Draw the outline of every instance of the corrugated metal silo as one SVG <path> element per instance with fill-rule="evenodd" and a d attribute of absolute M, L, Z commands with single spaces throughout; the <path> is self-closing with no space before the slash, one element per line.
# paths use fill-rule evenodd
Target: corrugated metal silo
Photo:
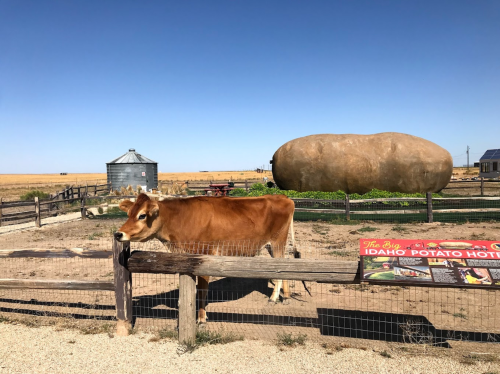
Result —
<path fill-rule="evenodd" d="M 132 186 L 135 190 L 139 184 L 145 190 L 149 191 L 154 188 L 157 188 L 158 182 L 157 162 L 151 160 L 135 152 L 135 149 L 130 149 L 127 153 L 106 164 L 107 166 L 107 180 L 113 190 L 118 190 L 122 187 Z"/>

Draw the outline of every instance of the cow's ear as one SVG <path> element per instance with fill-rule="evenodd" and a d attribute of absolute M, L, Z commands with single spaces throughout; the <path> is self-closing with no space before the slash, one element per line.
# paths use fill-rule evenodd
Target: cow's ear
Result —
<path fill-rule="evenodd" d="M 133 205 L 134 203 L 129 200 L 123 200 L 119 205 L 119 209 L 127 213 Z"/>
<path fill-rule="evenodd" d="M 159 211 L 159 207 L 157 202 L 155 201 L 151 201 L 149 208 L 149 213 L 151 217 L 156 217 L 158 215 Z"/>

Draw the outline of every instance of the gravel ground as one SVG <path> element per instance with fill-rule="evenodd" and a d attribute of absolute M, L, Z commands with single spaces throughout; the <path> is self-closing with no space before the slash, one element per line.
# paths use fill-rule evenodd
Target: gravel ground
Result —
<path fill-rule="evenodd" d="M 474 373 L 500 373 L 500 362 L 484 362 L 480 360 L 471 364 L 464 364 L 444 353 L 438 356 L 416 355 L 393 351 L 389 351 L 391 358 L 387 358 L 371 349 L 366 350 L 349 348 L 338 350 L 325 348 L 315 343 L 307 342 L 305 346 L 300 346 L 293 348 L 279 348 L 275 343 L 262 341 L 241 341 L 223 345 L 203 346 L 191 353 L 182 353 L 177 344 L 170 341 L 148 342 L 150 335 L 140 333 L 127 337 L 111 337 L 105 334 L 95 335 L 83 335 L 75 330 L 64 330 L 58 331 L 53 327 L 44 327 L 34 328 L 0 322 L 0 373 L 184 373 L 367 373 L 423 373 L 427 374 Z"/>

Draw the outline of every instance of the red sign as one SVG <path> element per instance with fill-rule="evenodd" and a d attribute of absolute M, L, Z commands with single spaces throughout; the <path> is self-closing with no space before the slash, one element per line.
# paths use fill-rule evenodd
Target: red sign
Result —
<path fill-rule="evenodd" d="M 364 281 L 377 283 L 394 284 L 408 283 L 424 285 L 432 284 L 462 287 L 500 288 L 500 241 L 437 240 L 407 240 L 385 239 L 360 239 L 360 248 L 362 277 Z"/>
<path fill-rule="evenodd" d="M 410 240 L 388 239 L 360 239 L 360 256 L 385 256 L 408 257 L 442 258 L 487 259 L 493 259 L 500 260 L 500 241 L 480 241 L 458 240 Z"/>

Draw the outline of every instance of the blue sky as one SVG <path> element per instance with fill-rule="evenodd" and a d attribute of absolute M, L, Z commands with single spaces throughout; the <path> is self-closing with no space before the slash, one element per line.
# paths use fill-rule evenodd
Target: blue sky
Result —
<path fill-rule="evenodd" d="M 0 0 L 0 173 L 105 172 L 105 164 L 132 148 L 158 162 L 160 172 L 252 169 L 267 164 L 276 150 L 284 143 L 297 137 L 321 133 L 369 134 L 390 131 L 403 132 L 428 139 L 449 150 L 457 166 L 466 163 L 466 148 L 470 146 L 470 162 L 477 161 L 486 149 L 500 148 L 500 1 L 434 1 L 292 1 L 78 1 Z"/>

